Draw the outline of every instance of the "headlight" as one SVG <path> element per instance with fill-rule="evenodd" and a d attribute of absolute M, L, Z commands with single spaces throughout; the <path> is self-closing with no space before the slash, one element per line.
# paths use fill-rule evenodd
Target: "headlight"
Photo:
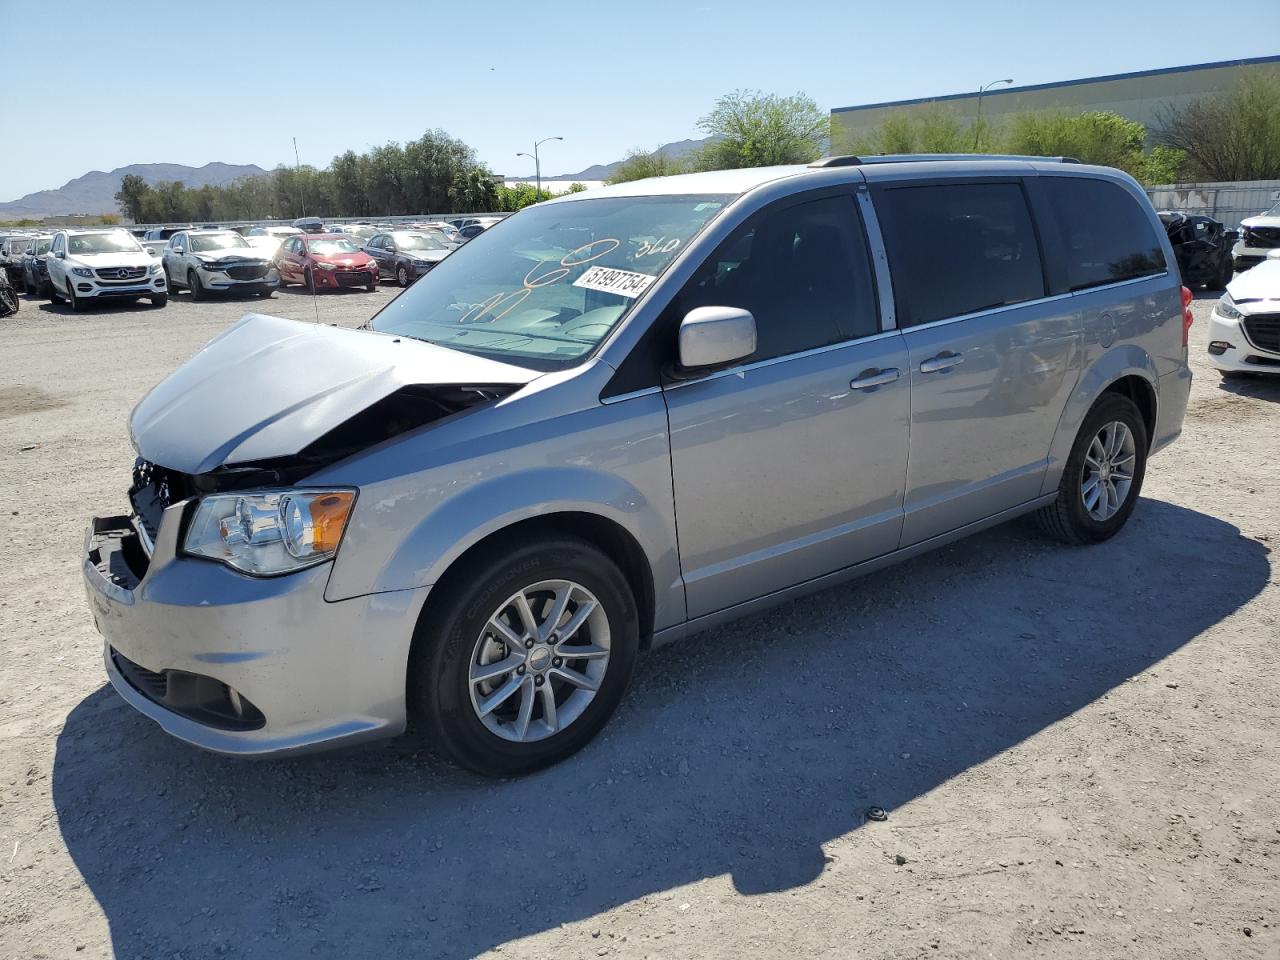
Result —
<path fill-rule="evenodd" d="M 415 259 L 412 263 L 417 267 L 430 267 L 431 263 L 430 261 Z"/>
<path fill-rule="evenodd" d="M 78 277 L 91 278 L 95 275 L 92 269 L 83 267 L 72 267 L 71 272 Z"/>
<path fill-rule="evenodd" d="M 1238 320 L 1243 318 L 1242 312 L 1238 310 L 1230 295 L 1225 292 L 1216 305 L 1216 312 L 1222 317 L 1227 319 Z"/>
<path fill-rule="evenodd" d="M 287 573 L 331 559 L 338 549 L 356 494 L 351 490 L 302 489 L 206 496 L 201 500 L 185 540 L 185 553 L 215 560 L 252 575 L 271 576 Z"/>
<path fill-rule="evenodd" d="M 315 267 L 322 270 L 331 271 L 338 269 L 336 264 L 324 262 L 315 262 Z"/>
<path fill-rule="evenodd" d="M 149 273 L 153 275 L 157 275 L 163 272 L 163 263 L 155 263 L 150 265 Z"/>
<path fill-rule="evenodd" d="M 224 271 L 226 267 L 215 261 L 198 259 L 200 266 L 204 269 L 209 271 L 218 272 Z"/>

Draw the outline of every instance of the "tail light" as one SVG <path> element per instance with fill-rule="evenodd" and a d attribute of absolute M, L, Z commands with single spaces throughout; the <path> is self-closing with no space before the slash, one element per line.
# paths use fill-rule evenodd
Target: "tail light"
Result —
<path fill-rule="evenodd" d="M 1193 322 L 1193 314 L 1191 306 L 1193 295 L 1191 290 L 1185 286 L 1181 286 L 1181 295 L 1183 311 L 1183 321 L 1182 346 L 1187 347 L 1189 343 L 1189 332 Z"/>

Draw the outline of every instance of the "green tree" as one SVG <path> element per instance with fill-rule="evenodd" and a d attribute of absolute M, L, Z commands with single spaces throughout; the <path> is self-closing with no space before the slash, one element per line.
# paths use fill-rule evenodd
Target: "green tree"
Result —
<path fill-rule="evenodd" d="M 669 157 L 662 149 L 646 151 L 641 148 L 635 148 L 629 151 L 621 163 L 607 179 L 606 183 L 613 184 L 676 174 L 686 172 L 687 166 L 681 159 Z"/>
<path fill-rule="evenodd" d="M 499 209 L 499 192 L 491 173 L 480 167 L 472 167 L 457 174 L 450 195 L 450 208 L 457 211 L 478 212 L 490 212 Z"/>
<path fill-rule="evenodd" d="M 1196 180 L 1233 181 L 1280 179 L 1280 77 L 1254 69 L 1244 75 L 1233 90 L 1214 96 L 1201 98 L 1184 105 L 1167 107 L 1161 114 L 1155 139 L 1160 145 L 1180 151 L 1186 156 L 1186 173 Z"/>
<path fill-rule="evenodd" d="M 1082 162 L 1116 167 L 1132 173 L 1139 169 L 1146 138 L 1146 128 L 1140 123 L 1107 111 L 1090 111 L 1078 114 L 1052 112 L 1019 114 L 1012 118 L 1003 140 L 1006 153 L 1042 156 L 1070 156 Z"/>
<path fill-rule="evenodd" d="M 525 207 L 544 200 L 550 199 L 552 195 L 546 190 L 538 191 L 533 184 L 519 183 L 512 186 L 502 185 L 497 188 L 499 210 L 506 212 L 515 212 Z"/>
<path fill-rule="evenodd" d="M 586 185 L 576 181 L 571 183 L 565 192 L 569 194 L 584 192 L 587 190 Z"/>
<path fill-rule="evenodd" d="M 150 191 L 148 184 L 138 175 L 128 174 L 122 177 L 120 189 L 113 196 L 119 205 L 122 212 L 133 222 L 143 222 L 143 211 L 144 199 Z"/>
<path fill-rule="evenodd" d="M 872 155 L 914 153 L 969 153 L 991 149 L 992 126 L 985 122 L 977 129 L 978 143 L 975 149 L 975 127 L 971 124 L 962 123 L 953 111 L 942 107 L 932 106 L 912 111 L 899 111 L 891 114 L 869 134 L 855 138 L 836 132 L 833 152 Z"/>
<path fill-rule="evenodd" d="M 718 98 L 710 113 L 700 119 L 699 128 L 713 139 L 695 154 L 694 163 L 698 169 L 725 169 L 811 162 L 819 157 L 830 136 L 830 119 L 811 98 L 801 93 L 786 97 L 747 90 L 738 90 Z"/>

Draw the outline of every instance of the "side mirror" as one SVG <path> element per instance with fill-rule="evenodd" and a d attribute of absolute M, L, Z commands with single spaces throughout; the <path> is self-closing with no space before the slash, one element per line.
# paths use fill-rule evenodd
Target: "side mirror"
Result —
<path fill-rule="evenodd" d="M 678 333 L 678 356 L 680 367 L 686 370 L 704 370 L 724 366 L 746 358 L 755 352 L 757 344 L 757 333 L 754 318 L 749 311 L 734 307 L 706 306 L 692 309 L 682 319 Z"/>
<path fill-rule="evenodd" d="M 185 254 L 185 247 L 179 245 L 172 248 L 174 253 L 180 255 Z"/>
<path fill-rule="evenodd" d="M 60 251 L 55 254 L 57 259 L 63 260 L 66 258 L 66 254 L 64 251 Z"/>
<path fill-rule="evenodd" d="M 397 253 L 397 248 L 395 244 L 391 244 L 384 248 L 387 252 L 392 253 Z"/>

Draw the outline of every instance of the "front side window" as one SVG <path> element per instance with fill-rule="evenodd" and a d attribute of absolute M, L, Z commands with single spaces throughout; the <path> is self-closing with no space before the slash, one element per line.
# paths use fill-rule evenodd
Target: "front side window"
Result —
<path fill-rule="evenodd" d="M 1038 240 L 1022 187 L 1015 182 L 941 184 L 885 189 L 874 199 L 889 255 L 899 326 L 912 326 L 1013 304 L 1046 296 Z"/>
<path fill-rule="evenodd" d="M 679 316 L 698 306 L 729 306 L 749 310 L 757 322 L 757 350 L 751 361 L 787 355 L 873 334 L 880 328 L 869 256 L 853 198 L 842 194 L 764 211 L 746 220 L 703 264 L 672 305 Z"/>
<path fill-rule="evenodd" d="M 1076 290 L 1158 274 L 1167 269 L 1162 247 L 1146 212 L 1136 199 L 1119 185 L 1105 180 L 1081 177 L 1043 177 L 1041 181 L 1056 217 L 1066 255 L 1069 289 Z"/>
<path fill-rule="evenodd" d="M 597 345 L 700 230 L 728 204 L 729 196 L 682 196 L 607 197 L 529 206 L 452 254 L 378 314 L 371 323 L 374 330 L 411 337 L 537 369 L 556 370 L 576 364 Z"/>

